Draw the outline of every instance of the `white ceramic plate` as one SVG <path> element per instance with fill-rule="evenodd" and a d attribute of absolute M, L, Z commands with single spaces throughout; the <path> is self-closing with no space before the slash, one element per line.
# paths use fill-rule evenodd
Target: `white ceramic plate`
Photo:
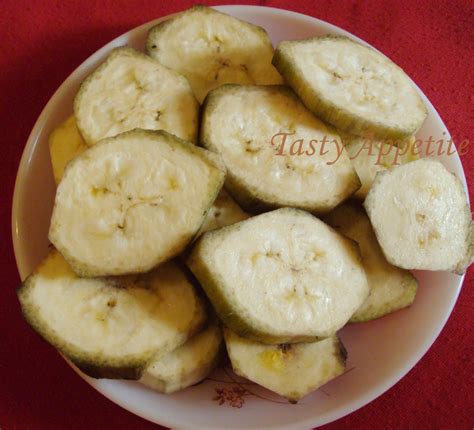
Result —
<path fill-rule="evenodd" d="M 220 370 L 203 383 L 173 395 L 160 395 L 134 382 L 92 379 L 81 374 L 86 381 L 105 396 L 126 409 L 150 421 L 175 428 L 235 429 L 240 428 L 252 429 L 273 428 L 304 429 L 324 424 L 342 417 L 365 405 L 390 388 L 408 372 L 423 356 L 439 334 L 450 314 L 459 293 L 463 278 L 454 274 L 435 272 L 418 272 L 417 276 L 421 284 L 417 298 L 412 307 L 373 322 L 348 326 L 340 332 L 349 354 L 348 372 L 302 400 L 298 405 L 291 405 L 264 389 L 235 378 L 230 372 Z M 51 130 L 72 112 L 72 101 L 80 83 L 106 56 L 113 47 L 127 44 L 138 49 L 143 49 L 147 30 L 165 17 L 134 29 L 109 43 L 89 58 L 70 75 L 51 98 L 38 119 L 27 142 L 18 172 L 13 201 L 12 226 L 14 247 L 17 265 L 23 280 L 46 254 L 48 245 L 47 234 L 55 189 L 49 158 L 47 138 Z M 274 44 L 286 39 L 297 39 L 325 33 L 350 35 L 339 28 L 314 18 L 283 10 L 253 6 L 222 6 L 217 9 L 261 26 L 267 30 Z M 417 136 L 423 139 L 429 137 L 449 139 L 449 134 L 438 114 L 426 97 L 421 94 L 428 108 L 429 116 Z M 459 157 L 455 155 L 439 157 L 448 169 L 458 175 L 465 185 L 465 179 Z"/>

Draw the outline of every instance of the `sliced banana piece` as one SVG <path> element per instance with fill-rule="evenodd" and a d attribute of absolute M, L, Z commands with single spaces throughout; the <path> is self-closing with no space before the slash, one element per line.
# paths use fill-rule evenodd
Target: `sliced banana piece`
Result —
<path fill-rule="evenodd" d="M 338 135 L 310 113 L 289 88 L 282 86 L 253 86 L 225 85 L 211 92 L 206 99 L 201 127 L 200 142 L 207 148 L 221 154 L 227 167 L 226 189 L 245 210 L 257 212 L 283 206 L 296 207 L 317 213 L 327 212 L 347 198 L 359 188 L 360 182 Z"/>
<path fill-rule="evenodd" d="M 418 286 L 417 280 L 409 271 L 398 268 L 388 263 L 379 245 L 369 219 L 362 207 L 352 204 L 345 204 L 337 208 L 324 218 L 324 221 L 341 233 L 358 243 L 362 256 L 362 261 L 367 277 L 370 291 L 370 295 L 357 311 L 351 317 L 350 322 L 360 322 L 375 319 L 411 305 L 414 301 Z"/>
<path fill-rule="evenodd" d="M 106 60 L 82 83 L 74 101 L 74 111 L 81 134 L 87 144 L 91 145 L 102 139 L 136 128 L 155 130 L 162 129 L 186 140 L 195 142 L 198 126 L 198 114 L 199 106 L 186 79 L 174 71 L 167 68 L 148 56 L 129 47 L 121 47 L 113 50 Z"/>
<path fill-rule="evenodd" d="M 249 218 L 249 215 L 243 211 L 224 189 L 222 189 L 211 207 L 201 228 L 198 235 L 200 235 L 206 232 L 227 226 Z"/>
<path fill-rule="evenodd" d="M 296 92 L 308 108 L 324 120 L 340 129 L 352 134 L 380 138 L 401 138 L 414 134 L 421 126 L 427 115 L 427 110 L 416 88 L 403 70 L 382 54 L 347 37 L 327 35 L 303 40 L 281 42 L 275 52 L 273 63 L 288 83 Z"/>
<path fill-rule="evenodd" d="M 175 350 L 151 362 L 144 371 L 140 380 L 141 383 L 159 392 L 166 393 L 172 393 L 195 384 L 206 378 L 216 366 L 221 356 L 223 343 L 221 329 L 216 325 L 211 325 L 206 329 L 193 337 L 184 344 Z"/>
<path fill-rule="evenodd" d="M 344 373 L 347 354 L 342 342 L 335 335 L 316 342 L 292 344 L 268 345 L 240 337 L 228 329 L 224 329 L 226 347 L 235 373 L 252 381 L 288 399 L 291 403 L 295 403 L 308 394 L 338 376 Z"/>
<path fill-rule="evenodd" d="M 185 76 L 190 83 L 196 97 L 201 102 L 209 91 L 225 83 L 256 84 L 262 85 L 282 83 L 282 79 L 272 64 L 273 47 L 266 31 L 262 28 L 204 6 L 196 6 L 171 19 L 160 23 L 149 31 L 146 46 L 147 52 L 161 63 Z"/>
<path fill-rule="evenodd" d="M 366 299 L 369 291 L 358 248 L 354 242 L 340 235 L 321 221 L 308 213 L 297 209 L 283 208 L 254 217 L 236 224 L 206 233 L 200 238 L 187 261 L 188 265 L 203 287 L 221 320 L 231 329 L 240 335 L 266 343 L 294 343 L 332 335 L 345 324 Z"/>
<path fill-rule="evenodd" d="M 355 193 L 353 197 L 360 200 L 364 200 L 371 187 L 376 175 L 380 171 L 385 171 L 391 167 L 413 161 L 419 158 L 413 150 L 414 137 L 413 136 L 405 140 L 394 143 L 390 141 L 381 141 L 364 138 L 352 137 L 344 139 L 345 148 L 349 155 L 353 165 L 361 182 L 361 186 Z"/>
<path fill-rule="evenodd" d="M 224 180 L 225 170 L 219 155 L 193 145 L 163 131 L 133 130 L 105 140 L 91 147 L 69 164 L 57 190 L 48 238 L 64 256 L 78 274 L 82 276 L 103 276 L 145 272 L 162 262 L 180 253 L 198 231 Z"/>
<path fill-rule="evenodd" d="M 24 317 L 36 332 L 71 360 L 85 373 L 96 378 L 139 379 L 143 369 L 153 357 L 161 356 L 183 344 L 187 338 L 199 330 L 205 320 L 205 311 L 202 301 L 182 270 L 173 262 L 162 265 L 159 269 L 144 275 L 118 278 L 78 278 L 60 253 L 54 249 L 17 291 Z"/>
<path fill-rule="evenodd" d="M 56 184 L 60 182 L 66 165 L 74 158 L 86 150 L 87 146 L 78 131 L 74 115 L 71 115 L 69 118 L 55 128 L 49 136 L 49 149 L 53 173 Z"/>
<path fill-rule="evenodd" d="M 463 186 L 457 177 L 449 172 L 438 160 L 423 158 L 378 174 L 364 204 L 382 249 L 388 261 L 396 266 L 407 269 L 454 271 L 460 274 L 473 262 L 473 252 L 472 243 L 473 239 L 471 214 Z"/>

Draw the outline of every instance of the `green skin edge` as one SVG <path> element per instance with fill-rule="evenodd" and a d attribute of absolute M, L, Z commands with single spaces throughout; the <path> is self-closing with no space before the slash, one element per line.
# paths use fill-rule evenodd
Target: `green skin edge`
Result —
<path fill-rule="evenodd" d="M 154 51 L 156 48 L 152 39 L 158 37 L 161 32 L 176 19 L 191 15 L 196 12 L 200 12 L 204 14 L 213 15 L 230 16 L 212 8 L 202 5 L 196 5 L 186 10 L 167 20 L 161 22 L 154 26 L 149 30 L 145 44 L 145 48 L 148 55 L 155 57 Z M 242 25 L 249 29 L 253 30 L 261 35 L 267 42 L 269 46 L 273 50 L 268 34 L 264 28 L 236 18 L 231 16 L 234 20 L 241 22 Z"/>
<path fill-rule="evenodd" d="M 68 359 L 85 374 L 93 378 L 98 379 L 104 378 L 111 379 L 139 380 L 144 370 L 150 361 L 152 361 L 157 351 L 153 350 L 147 352 L 141 356 L 137 355 L 126 357 L 121 360 L 116 362 L 104 360 L 96 356 L 76 350 L 73 346 L 66 344 L 55 335 L 54 331 L 36 316 L 35 308 L 31 308 L 23 305 L 22 299 L 27 293 L 29 280 L 27 279 L 17 292 L 22 308 L 22 313 L 26 321 L 41 338 L 56 349 Z M 203 327 L 204 320 L 193 330 L 189 332 L 187 337 L 183 339 L 182 345 L 191 337 Z M 163 350 L 163 354 L 170 351 Z"/>
<path fill-rule="evenodd" d="M 222 338 L 217 350 L 212 360 L 211 361 L 202 372 L 200 376 L 199 381 L 191 385 L 194 386 L 200 384 L 203 380 L 209 376 L 214 369 L 218 367 L 223 360 L 225 356 L 225 352 L 226 352 L 223 338 Z M 181 389 L 188 388 L 186 387 L 182 387 Z"/>
<path fill-rule="evenodd" d="M 238 179 L 229 172 L 227 174 L 225 187 L 237 203 L 247 211 L 253 214 L 257 214 L 281 207 L 258 196 L 241 185 Z M 227 92 L 241 87 L 241 85 L 235 84 L 225 84 L 214 90 L 210 91 L 203 101 L 201 112 L 202 112 L 202 117 L 199 140 L 200 144 L 204 147 L 210 150 L 217 151 L 217 150 L 208 138 L 208 134 L 206 128 L 207 117 L 212 115 L 220 97 Z M 268 86 L 268 88 L 273 88 L 279 91 L 292 92 L 286 87 L 277 85 L 275 86 Z"/>
<path fill-rule="evenodd" d="M 26 321 L 30 326 L 43 340 L 56 349 L 68 359 L 84 373 L 89 376 L 98 379 L 102 378 L 115 379 L 138 380 L 141 376 L 143 371 L 156 354 L 157 350 L 151 350 L 139 355 L 132 355 L 125 357 L 120 360 L 104 360 L 97 355 L 86 353 L 63 341 L 47 323 L 38 317 L 39 313 L 39 309 L 34 305 L 28 302 L 28 295 L 29 291 L 32 286 L 33 278 L 38 269 L 37 269 L 23 282 L 17 290 L 17 296 L 20 302 L 22 314 Z M 188 334 L 183 340 L 182 344 L 196 333 L 199 332 L 206 323 L 206 319 L 202 319 Z M 159 351 L 164 354 L 171 351 Z M 198 308 L 194 313 L 198 315 Z M 197 295 L 198 300 L 202 299 Z"/>
<path fill-rule="evenodd" d="M 199 380 L 190 386 L 197 385 L 203 380 L 220 364 L 223 359 L 225 355 L 225 348 L 224 344 L 223 335 L 220 333 L 221 339 L 217 348 L 211 360 L 207 364 L 205 368 L 201 369 Z M 195 332 L 192 336 L 189 336 L 188 341 L 194 336 L 198 336 L 201 331 L 204 331 L 208 328 L 213 324 L 219 324 L 218 320 L 213 321 L 211 316 L 204 326 L 200 328 L 200 330 Z M 178 391 L 188 387 L 184 386 L 177 390 L 169 391 L 169 386 L 166 380 L 159 379 L 159 381 L 162 385 L 163 389 L 157 391 L 164 393 L 169 394 Z"/>
<path fill-rule="evenodd" d="M 361 313 L 355 313 L 348 322 L 351 323 L 367 322 L 372 320 L 377 319 L 394 312 L 410 306 L 414 301 L 419 285 L 417 279 L 410 273 L 411 280 L 406 282 L 404 294 L 395 302 L 382 308 L 372 307 Z M 362 216 L 367 216 L 363 208 L 354 202 L 345 203 L 345 217 L 348 219 L 354 220 Z M 336 229 L 340 234 L 344 235 L 343 232 Z"/>
<path fill-rule="evenodd" d="M 187 265 L 201 285 L 213 306 L 216 313 L 220 320 L 233 331 L 240 336 L 246 338 L 259 342 L 267 344 L 275 344 L 309 342 L 314 342 L 327 336 L 293 336 L 289 337 L 277 336 L 262 330 L 256 328 L 250 324 L 235 311 L 222 287 L 219 286 L 225 283 L 216 277 L 209 269 L 206 264 L 200 256 L 204 247 L 203 243 L 203 239 L 212 235 L 221 234 L 227 230 L 240 228 L 240 224 L 249 221 L 244 219 L 244 221 L 213 231 L 207 232 L 199 238 L 196 244 L 186 262 Z M 361 260 L 360 251 L 356 242 L 348 238 L 346 238 L 360 262 Z M 287 210 L 302 212 L 301 210 L 292 208 L 287 208 Z M 306 212 L 307 216 L 312 216 L 312 215 Z"/>
<path fill-rule="evenodd" d="M 467 232 L 465 246 L 466 249 L 464 258 L 455 265 L 451 267 L 442 270 L 450 272 L 460 275 L 463 275 L 469 266 L 474 260 L 474 223 L 471 218 L 471 209 L 467 203 L 465 207 L 466 227 Z M 373 197 L 370 197 L 373 195 L 372 190 L 381 182 L 384 175 L 389 174 L 398 166 L 395 166 L 385 171 L 379 172 L 376 176 L 363 205 L 370 219 L 371 217 L 371 208 Z M 410 270 L 416 270 L 415 268 L 409 267 L 403 267 L 384 252 L 386 258 L 389 263 L 395 266 Z M 452 174 L 455 178 L 455 185 L 465 194 L 464 188 L 458 177 L 454 174 Z M 430 158 L 421 158 L 415 162 L 429 162 Z M 380 233 L 374 226 L 374 232 L 378 240 Z M 420 268 L 417 270 L 435 270 L 433 269 L 428 269 Z"/>
<path fill-rule="evenodd" d="M 80 112 L 80 102 L 83 96 L 83 94 L 87 89 L 91 82 L 93 82 L 97 74 L 102 72 L 115 57 L 125 52 L 134 57 L 144 59 L 149 62 L 157 63 L 157 60 L 148 55 L 127 46 L 121 46 L 113 49 L 105 60 L 92 72 L 83 80 L 73 102 L 73 109 L 77 128 L 87 146 L 92 146 L 98 142 L 92 141 L 82 124 Z M 191 141 L 195 142 L 199 125 L 199 118 L 196 118 L 198 122 L 196 125 Z M 199 104 L 196 98 L 193 96 L 196 109 L 199 110 Z M 187 81 L 185 77 L 174 71 L 178 77 Z M 115 137 L 114 135 L 100 140 L 103 140 Z M 190 94 L 192 94 L 191 88 L 189 85 Z"/>
<path fill-rule="evenodd" d="M 339 362 L 342 367 L 345 369 L 347 360 L 348 354 L 346 349 L 339 336 L 335 336 L 337 337 L 337 351 L 335 357 Z M 244 372 L 239 368 L 234 366 L 231 358 L 231 361 L 234 373 L 244 378 L 248 378 L 245 372 Z M 287 399 L 289 403 L 293 404 L 297 404 L 301 397 L 301 396 L 297 394 L 293 396 L 288 395 Z M 229 357 L 231 357 L 228 348 L 227 353 Z M 227 348 L 227 342 L 225 347 Z M 225 340 L 227 338 L 224 336 Z"/>
<path fill-rule="evenodd" d="M 225 183 L 225 188 L 238 204 L 246 211 L 252 214 L 258 214 L 279 208 L 286 205 L 279 204 L 266 198 L 254 190 L 247 189 L 247 187 L 242 185 L 238 178 L 228 171 Z M 242 85 L 236 84 L 225 84 L 211 91 L 210 91 L 204 100 L 202 106 L 202 117 L 199 138 L 200 145 L 212 151 L 219 152 L 208 137 L 206 122 L 208 117 L 212 115 L 220 97 L 227 92 L 242 88 Z M 348 191 L 346 197 L 340 201 L 337 205 L 341 204 L 348 199 L 360 188 L 361 184 L 360 180 L 354 172 L 354 180 L 347 184 Z M 283 85 L 265 85 L 266 90 L 281 93 L 285 93 L 289 96 L 299 101 L 296 94 L 289 88 Z M 299 208 L 317 215 L 322 215 L 331 211 L 334 207 L 326 207 L 314 205 L 306 205 Z M 337 131 L 329 125 L 326 125 L 329 132 L 337 134 Z"/>
<path fill-rule="evenodd" d="M 340 338 L 337 335 L 337 351 L 335 355 L 335 357 L 339 362 L 343 369 L 345 369 L 348 355 L 347 351 Z M 289 397 L 287 400 L 292 404 L 297 404 L 301 397 L 294 397 L 296 398 Z M 340 376 L 343 374 L 339 375 Z"/>
<path fill-rule="evenodd" d="M 365 136 L 373 137 L 379 139 L 401 139 L 410 136 L 416 132 L 418 128 L 403 129 L 395 127 L 390 127 L 378 122 L 373 122 L 363 118 L 341 107 L 335 105 L 312 88 L 304 83 L 301 78 L 302 72 L 285 51 L 284 46 L 279 45 L 276 50 L 273 58 L 272 63 L 289 84 L 299 96 L 307 108 L 323 120 L 348 133 L 364 137 Z M 324 36 L 306 39 L 293 42 L 283 42 L 283 44 L 288 43 L 310 43 L 315 40 L 329 39 L 350 41 L 357 44 L 350 38 L 343 36 L 326 35 Z"/>
<path fill-rule="evenodd" d="M 394 312 L 408 307 L 414 302 L 416 295 L 418 287 L 418 281 L 413 276 L 413 280 L 409 285 L 406 286 L 405 291 L 402 297 L 400 297 L 398 301 L 390 306 L 386 306 L 382 309 L 369 309 L 357 316 L 353 317 L 348 321 L 351 323 L 357 323 L 366 322 L 380 318 Z"/>
<path fill-rule="evenodd" d="M 73 346 L 62 341 L 48 325 L 37 316 L 38 310 L 35 306 L 27 302 L 28 291 L 31 287 L 32 275 L 30 275 L 16 292 L 21 305 L 22 313 L 26 321 L 41 338 L 49 344 L 56 348 L 59 352 L 74 363 L 83 373 L 94 378 L 102 378 L 121 379 L 138 380 L 140 376 L 147 364 L 153 356 L 154 351 L 150 351 L 140 356 L 131 356 L 116 362 L 107 362 L 96 356 L 79 351 Z"/>
<path fill-rule="evenodd" d="M 239 335 L 246 338 L 268 344 L 290 343 L 303 342 L 310 342 L 318 339 L 315 337 L 304 337 L 290 338 L 274 336 L 266 332 L 259 330 L 248 324 L 246 320 L 235 313 L 233 308 L 229 303 L 226 295 L 219 286 L 219 282 L 215 280 L 213 275 L 202 261 L 198 255 L 202 245 L 202 241 L 200 238 L 191 255 L 188 259 L 186 263 L 200 283 L 209 299 L 213 305 L 215 311 L 222 322 L 229 327 Z"/>
<path fill-rule="evenodd" d="M 109 144 L 118 138 L 122 138 L 128 135 L 135 136 L 139 134 L 145 136 L 152 137 L 154 136 L 163 138 L 169 146 L 179 146 L 203 159 L 217 170 L 220 170 L 223 174 L 209 186 L 212 191 L 209 195 L 208 203 L 203 211 L 200 224 L 194 235 L 183 239 L 183 241 L 170 250 L 167 256 L 146 267 L 138 267 L 136 270 L 125 273 L 118 271 L 104 273 L 100 267 L 82 263 L 71 256 L 67 249 L 56 242 L 55 237 L 56 233 L 54 228 L 51 228 L 48 234 L 49 239 L 61 253 L 77 275 L 81 277 L 112 276 L 118 276 L 132 274 L 138 274 L 152 270 L 155 267 L 181 253 L 198 233 L 213 203 L 217 197 L 224 183 L 226 170 L 224 164 L 211 158 L 209 152 L 191 143 L 177 137 L 163 130 L 152 130 L 134 129 L 120 134 L 116 136 L 104 139 L 72 160 L 67 166 L 63 174 L 63 180 L 73 165 L 88 154 L 88 150 L 93 150 L 100 145 Z"/>

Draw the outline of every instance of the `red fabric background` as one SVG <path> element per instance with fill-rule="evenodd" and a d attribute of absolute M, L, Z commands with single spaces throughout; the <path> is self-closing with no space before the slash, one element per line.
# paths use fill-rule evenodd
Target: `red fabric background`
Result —
<path fill-rule="evenodd" d="M 14 290 L 19 282 L 11 244 L 10 213 L 15 174 L 26 139 L 37 117 L 57 87 L 85 59 L 104 44 L 129 29 L 160 16 L 189 7 L 192 3 L 188 1 L 161 2 L 155 1 L 53 1 L 3 0 L 0 4 L 0 65 L 1 175 L 0 214 L 1 218 L 0 265 L 2 277 L 0 308 L 0 424 L 1 430 L 20 429 L 149 429 L 157 427 L 121 409 L 93 390 L 74 373 L 54 350 L 41 341 L 22 319 Z M 342 27 L 377 47 L 404 68 L 433 102 L 457 142 L 466 139 L 473 140 L 472 130 L 474 98 L 473 87 L 473 51 L 474 3 L 470 1 L 340 1 L 278 1 L 259 2 L 269 6 L 290 9 L 322 19 Z M 453 313 L 441 335 L 423 359 L 400 383 L 366 407 L 324 428 L 331 429 L 401 428 L 434 429 L 472 429 L 474 425 L 474 365 L 472 328 L 474 295 L 473 273 L 471 268 Z M 473 198 L 474 148 L 471 144 L 470 152 L 462 158 Z"/>

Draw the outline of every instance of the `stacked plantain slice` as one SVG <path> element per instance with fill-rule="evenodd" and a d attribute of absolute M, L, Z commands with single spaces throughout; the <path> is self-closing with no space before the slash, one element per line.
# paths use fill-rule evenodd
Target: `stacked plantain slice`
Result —
<path fill-rule="evenodd" d="M 219 363 L 226 349 L 234 372 L 295 402 L 345 371 L 347 352 L 337 333 L 348 323 L 367 322 L 412 305 L 419 285 L 411 269 L 464 271 L 473 260 L 472 219 L 461 182 L 436 160 L 418 159 L 414 136 L 426 117 L 426 108 L 405 72 L 381 54 L 346 37 L 326 36 L 281 43 L 275 51 L 264 29 L 203 6 L 196 6 L 149 29 L 145 54 L 128 47 L 116 48 L 83 82 L 74 100 L 73 113 L 50 134 L 49 145 L 53 172 L 57 187 L 49 233 L 52 246 L 46 257 L 17 291 L 25 319 L 39 334 L 89 376 L 96 378 L 134 379 L 161 393 L 172 393 L 202 381 Z"/>

